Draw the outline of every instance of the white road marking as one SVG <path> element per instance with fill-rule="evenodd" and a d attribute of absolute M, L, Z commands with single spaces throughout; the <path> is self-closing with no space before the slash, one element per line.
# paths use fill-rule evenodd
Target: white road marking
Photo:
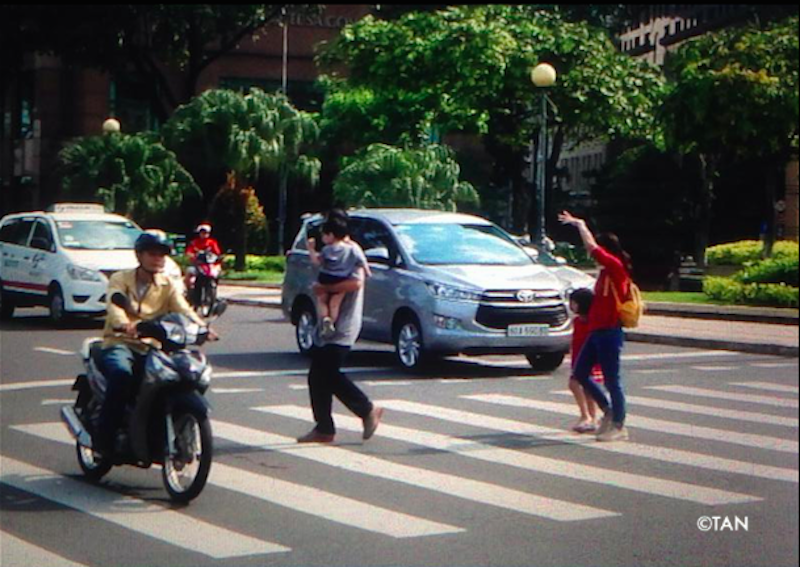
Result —
<path fill-rule="evenodd" d="M 646 388 L 649 389 L 693 396 L 758 404 L 780 407 L 798 408 L 798 399 L 789 399 L 771 396 L 763 396 L 759 395 L 734 393 L 708 389 L 676 385 L 665 385 L 663 386 L 651 386 Z"/>
<path fill-rule="evenodd" d="M 776 425 L 797 428 L 800 424 L 798 418 L 778 416 L 760 413 L 714 407 L 703 405 L 690 404 L 660 399 L 626 395 L 626 402 L 642 406 L 668 410 L 680 411 L 694 414 L 733 419 L 735 420 Z M 551 392 L 560 395 L 570 396 L 573 394 L 568 390 Z"/>
<path fill-rule="evenodd" d="M 521 513 L 561 521 L 575 521 L 616 516 L 618 513 L 574 503 L 569 503 L 462 477 L 414 467 L 336 447 L 298 445 L 295 439 L 228 423 L 216 421 L 214 425 L 215 436 L 248 446 L 281 452 L 351 472 L 393 481 L 453 496 L 474 502 L 491 505 Z"/>
<path fill-rule="evenodd" d="M 590 482 L 652 495 L 678 499 L 712 506 L 757 501 L 762 499 L 753 496 L 664 479 L 640 475 L 550 458 L 453 437 L 390 425 L 382 423 L 379 432 L 380 436 L 452 453 L 465 457 L 523 469 L 530 471 L 586 482 Z M 296 406 L 283 405 L 251 408 L 258 411 L 297 419 L 307 419 L 307 409 Z M 362 426 L 361 419 L 336 413 L 337 428 L 360 432 Z"/>
<path fill-rule="evenodd" d="M 287 547 L 239 534 L 157 505 L 147 503 L 140 499 L 122 495 L 14 459 L 0 456 L 2 475 L 0 481 L 6 484 L 127 529 L 185 549 L 219 559 L 291 551 Z"/>
<path fill-rule="evenodd" d="M 800 393 L 800 389 L 796 386 L 772 383 L 760 382 L 738 382 L 730 384 L 732 385 L 741 387 L 771 391 L 797 394 Z"/>
<path fill-rule="evenodd" d="M 691 366 L 690 368 L 701 371 L 713 372 L 730 371 L 735 369 L 737 367 L 729 366 L 717 366 L 706 365 L 702 366 Z"/>
<path fill-rule="evenodd" d="M 722 442 L 764 449 L 797 454 L 800 450 L 797 441 L 761 435 L 749 434 L 738 431 L 724 430 L 694 425 L 686 423 L 661 420 L 637 416 L 629 416 L 626 420 L 626 425 L 635 428 Z M 465 396 L 465 398 L 503 405 L 533 409 L 568 415 L 574 415 L 576 411 L 575 405 L 569 405 L 505 395 L 482 395 L 480 396 Z"/>
<path fill-rule="evenodd" d="M 47 380 L 41 380 L 4 384 L 0 385 L 0 392 L 16 391 L 51 387 L 70 386 L 75 383 L 75 378 L 71 378 L 69 379 Z"/>
<path fill-rule="evenodd" d="M 211 389 L 212 393 L 217 394 L 234 394 L 247 393 L 262 392 L 265 390 L 262 388 L 220 388 L 212 387 Z"/>
<path fill-rule="evenodd" d="M 742 353 L 731 351 L 701 351 L 697 352 L 685 352 L 663 353 L 659 353 L 635 355 L 622 355 L 621 359 L 627 361 L 635 361 L 658 360 L 664 359 L 668 360 L 692 358 L 701 358 L 732 357 L 741 356 Z"/>
<path fill-rule="evenodd" d="M 70 399 L 46 399 L 42 400 L 41 405 L 45 406 L 54 405 L 62 405 L 71 404 L 75 402 L 74 398 Z"/>
<path fill-rule="evenodd" d="M 676 369 L 633 369 L 627 370 L 626 368 L 626 373 L 635 374 L 667 374 L 676 373 L 679 371 Z"/>
<path fill-rule="evenodd" d="M 232 467 L 214 462 L 208 480 L 209 484 L 292 509 L 337 523 L 397 538 L 407 538 L 463 532 L 463 529 L 374 506 L 317 489 Z M 56 422 L 50 422 L 23 426 L 12 426 L 13 429 L 55 442 L 73 445 L 73 441 L 62 425 Z"/>
<path fill-rule="evenodd" d="M 61 355 L 76 355 L 76 351 L 71 351 L 54 348 L 48 347 L 36 347 L 32 350 L 41 352 L 46 353 Z"/>
<path fill-rule="evenodd" d="M 798 363 L 794 362 L 782 362 L 778 363 L 751 363 L 750 366 L 761 368 L 781 368 L 796 367 Z"/>
<path fill-rule="evenodd" d="M 523 435 L 531 435 L 544 440 L 580 445 L 585 448 L 651 459 L 674 464 L 684 465 L 707 469 L 727 474 L 731 473 L 795 483 L 800 482 L 800 474 L 797 469 L 789 469 L 730 459 L 686 451 L 628 442 L 622 443 L 599 443 L 587 440 L 585 436 L 548 427 L 472 412 L 456 410 L 438 406 L 401 400 L 381 400 L 381 406 L 396 411 L 400 411 L 460 424 L 469 423 L 481 428 Z M 481 396 L 463 396 L 463 398 L 484 402 Z"/>
<path fill-rule="evenodd" d="M 50 552 L 38 546 L 34 545 L 16 537 L 5 531 L 0 531 L 0 565 L 11 567 L 86 567 L 84 564 L 73 562 L 61 556 Z"/>

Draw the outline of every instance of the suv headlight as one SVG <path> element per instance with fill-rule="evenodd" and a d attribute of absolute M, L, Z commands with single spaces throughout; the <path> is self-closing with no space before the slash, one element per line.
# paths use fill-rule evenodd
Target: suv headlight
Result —
<path fill-rule="evenodd" d="M 72 264 L 67 265 L 67 274 L 74 280 L 97 282 L 102 281 L 101 273 L 97 271 Z"/>
<path fill-rule="evenodd" d="M 480 301 L 482 297 L 482 293 L 458 288 L 441 284 L 429 283 L 427 287 L 432 295 L 437 298 L 459 301 Z"/>

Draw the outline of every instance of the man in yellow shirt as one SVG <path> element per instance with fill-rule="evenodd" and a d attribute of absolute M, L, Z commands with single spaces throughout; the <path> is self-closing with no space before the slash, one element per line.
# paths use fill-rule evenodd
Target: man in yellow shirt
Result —
<path fill-rule="evenodd" d="M 145 357 L 150 344 L 154 344 L 154 339 L 138 338 L 136 326 L 139 322 L 156 318 L 174 312 L 183 314 L 202 325 L 207 324 L 193 310 L 186 301 L 180 288 L 163 273 L 167 256 L 171 251 L 170 243 L 162 233 L 145 232 L 136 239 L 135 249 L 139 266 L 135 269 L 116 272 L 110 279 L 107 294 L 107 314 L 103 333 L 104 341 L 99 368 L 107 382 L 105 399 L 99 417 L 93 441 L 96 450 L 102 454 L 113 453 L 114 435 L 121 425 L 127 401 L 142 375 Z M 121 293 L 129 299 L 130 309 L 126 310 L 112 303 L 111 298 L 116 293 Z M 217 336 L 209 329 L 209 338 L 213 339 Z"/>

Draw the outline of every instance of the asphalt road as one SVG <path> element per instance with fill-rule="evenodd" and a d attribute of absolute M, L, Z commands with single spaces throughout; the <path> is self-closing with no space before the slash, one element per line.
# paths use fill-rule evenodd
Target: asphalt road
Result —
<path fill-rule="evenodd" d="M 407 376 L 394 367 L 390 348 L 379 345 L 359 346 L 349 360 L 353 378 L 388 412 L 374 439 L 362 444 L 359 423 L 336 404 L 338 432 L 335 446 L 297 446 L 292 439 L 311 428 L 305 381 L 306 361 L 295 353 L 293 330 L 276 311 L 232 306 L 216 327 L 224 339 L 206 349 L 216 369 L 210 398 L 214 407 L 215 459 L 206 491 L 187 508 L 170 505 L 157 469 L 116 468 L 97 486 L 84 482 L 57 411 L 72 398 L 69 385 L 81 366 L 76 353 L 83 339 L 100 333 L 99 323 L 87 321 L 56 332 L 40 310 L 20 310 L 20 317 L 0 328 L 0 563 L 3 567 L 96 565 L 101 566 L 443 566 L 755 566 L 798 565 L 798 363 L 796 359 L 629 343 L 623 362 L 629 405 L 630 443 L 604 444 L 567 432 L 576 412 L 566 390 L 567 364 L 552 375 L 534 375 L 519 356 L 448 359 L 425 376 Z"/>

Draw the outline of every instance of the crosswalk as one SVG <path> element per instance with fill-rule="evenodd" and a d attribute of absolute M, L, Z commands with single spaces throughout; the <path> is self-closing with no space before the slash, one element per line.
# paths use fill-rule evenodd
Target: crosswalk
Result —
<path fill-rule="evenodd" d="M 428 403 L 397 395 L 400 390 L 375 390 L 376 401 L 388 411 L 376 437 L 366 445 L 360 443 L 361 420 L 340 411 L 334 415 L 340 433 L 333 445 L 298 445 L 293 437 L 311 422 L 311 410 L 303 403 L 263 403 L 259 388 L 221 388 L 220 393 L 254 399 L 234 420 L 217 418 L 212 421 L 216 446 L 228 449 L 217 453 L 206 490 L 221 501 L 234 495 L 249 508 L 281 511 L 321 526 L 395 540 L 465 536 L 499 512 L 514 515 L 522 521 L 560 525 L 623 517 L 655 503 L 741 511 L 773 498 L 761 483 L 734 483 L 738 479 L 756 479 L 788 485 L 798 485 L 797 386 L 782 383 L 720 381 L 703 388 L 672 384 L 646 386 L 628 397 L 631 442 L 602 444 L 553 424 L 577 413 L 563 389 L 552 389 L 542 396 L 448 390 L 443 403 Z M 49 464 L 27 462 L 19 456 L 0 455 L 0 484 L 125 531 L 142 541 L 156 541 L 215 560 L 291 554 L 297 541 L 287 541 L 284 533 L 228 521 L 217 524 L 213 515 L 194 513 L 194 507 L 173 508 L 164 500 L 147 499 L 107 481 L 94 485 L 81 480 L 76 471 Z M 0 564 L 6 567 L 90 564 L 84 558 L 61 555 L 45 543 L 34 542 L 6 526 L 0 526 Z M 4 432 L 5 443 L 35 439 L 53 452 L 69 452 L 74 443 L 58 421 L 12 424 Z M 282 475 L 233 456 L 240 454 L 270 456 L 293 474 Z M 703 441 L 702 451 L 692 444 L 678 449 L 686 438 Z M 651 410 L 671 416 L 668 420 L 648 416 Z M 637 432 L 648 432 L 648 444 L 637 440 Z M 621 506 L 615 497 L 623 493 L 630 507 Z M 365 490 L 348 490 L 346 478 Z M 743 431 L 743 423 L 766 430 Z M 533 439 L 536 443 L 513 444 L 520 439 Z M 592 491 L 575 490 L 591 484 Z"/>

